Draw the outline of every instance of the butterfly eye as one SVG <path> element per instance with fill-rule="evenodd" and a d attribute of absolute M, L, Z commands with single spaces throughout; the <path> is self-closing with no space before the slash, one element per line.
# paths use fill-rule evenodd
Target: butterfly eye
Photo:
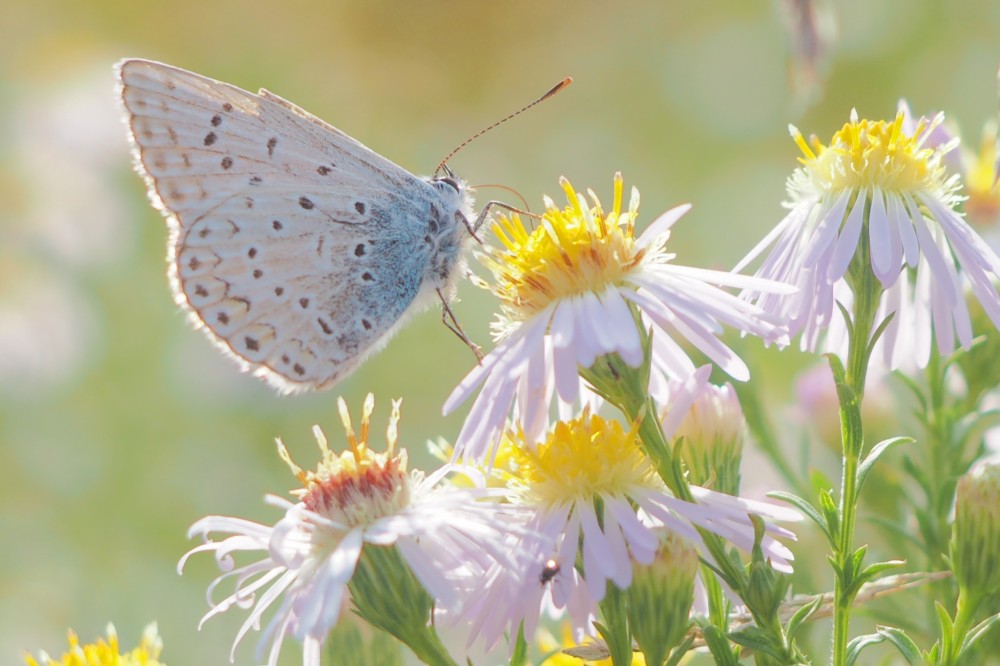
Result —
<path fill-rule="evenodd" d="M 440 183 L 445 183 L 452 187 L 457 192 L 461 192 L 460 186 L 457 180 L 451 177 L 446 177 L 435 180 L 435 182 Z"/>

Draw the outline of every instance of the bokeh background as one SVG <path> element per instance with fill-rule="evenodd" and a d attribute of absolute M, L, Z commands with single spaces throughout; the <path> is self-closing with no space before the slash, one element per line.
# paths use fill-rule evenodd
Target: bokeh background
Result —
<path fill-rule="evenodd" d="M 188 325 L 170 297 L 165 274 L 165 226 L 132 171 L 112 77 L 112 63 L 127 56 L 160 60 L 251 89 L 266 87 L 314 112 L 415 173 L 429 173 L 453 145 L 572 74 L 577 82 L 562 94 L 465 148 L 450 165 L 472 183 L 499 183 L 518 189 L 536 209 L 544 192 L 558 197 L 560 174 L 609 198 L 615 170 L 642 191 L 642 222 L 677 203 L 692 202 L 695 208 L 675 229 L 674 248 L 683 264 L 729 268 L 781 217 L 785 178 L 796 164 L 797 150 L 788 137 L 788 122 L 828 139 L 855 106 L 865 117 L 891 117 L 901 96 L 917 111 L 944 109 L 972 140 L 997 112 L 996 70 L 1000 54 L 1000 4 L 992 0 L 846 0 L 823 6 L 825 46 L 811 86 L 806 51 L 788 29 L 788 2 L 578 3 L 559 1 L 462 2 L 173 0 L 169 3 L 8 0 L 0 9 L 0 575 L 0 664 L 20 663 L 22 649 L 62 652 L 67 626 L 91 640 L 113 621 L 125 646 L 135 645 L 144 624 L 157 619 L 171 665 L 225 663 L 239 617 L 224 617 L 195 632 L 214 565 L 209 557 L 176 574 L 189 524 L 213 512 L 272 521 L 261 497 L 295 486 L 272 444 L 281 435 L 304 467 L 316 460 L 310 428 L 316 422 L 339 442 L 335 397 L 343 394 L 356 411 L 365 392 L 377 393 L 377 428 L 383 428 L 390 397 L 403 397 L 403 439 L 418 450 L 431 437 L 454 438 L 464 413 L 442 418 L 439 406 L 474 361 L 469 351 L 441 325 L 436 309 L 417 318 L 380 354 L 332 392 L 285 399 L 239 371 Z M 810 360 L 746 345 L 769 402 L 779 406 L 793 399 L 792 379 Z M 471 335 L 486 345 L 493 303 L 489 295 L 466 284 L 456 311 Z M 237 663 L 254 664 L 252 638 L 237 652 Z M 289 642 L 281 664 L 301 663 Z M 509 197 L 501 190 L 483 190 L 481 199 Z"/>

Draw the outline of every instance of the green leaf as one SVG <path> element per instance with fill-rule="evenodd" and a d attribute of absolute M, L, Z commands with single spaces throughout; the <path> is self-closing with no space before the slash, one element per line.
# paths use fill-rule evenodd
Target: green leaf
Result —
<path fill-rule="evenodd" d="M 685 640 L 672 651 L 670 656 L 664 664 L 664 666 L 677 666 L 687 653 L 689 652 L 694 641 L 694 635 L 690 635 Z"/>
<path fill-rule="evenodd" d="M 739 660 L 725 635 L 714 625 L 706 625 L 702 627 L 702 634 L 708 648 L 714 659 L 717 666 L 739 666 Z"/>
<path fill-rule="evenodd" d="M 876 445 L 864 459 L 859 466 L 858 471 L 857 492 L 860 494 L 863 485 L 874 464 L 883 453 L 896 444 L 915 442 L 914 438 L 900 436 L 884 440 Z"/>
<path fill-rule="evenodd" d="M 978 641 L 983 638 L 990 629 L 1000 621 L 1000 612 L 988 617 L 973 627 L 964 638 L 956 663 L 962 663 L 962 658 L 967 651 L 971 650 Z"/>
<path fill-rule="evenodd" d="M 880 643 L 886 640 L 886 637 L 877 633 L 858 636 L 851 640 L 848 644 L 846 656 L 846 662 L 847 666 L 853 666 L 861 652 L 866 647 Z"/>
<path fill-rule="evenodd" d="M 808 501 L 794 494 L 782 491 L 768 492 L 768 496 L 785 502 L 800 510 L 804 514 L 819 526 L 830 542 L 833 543 L 832 535 L 822 514 Z"/>
<path fill-rule="evenodd" d="M 831 536 L 832 543 L 836 543 L 839 539 L 840 525 L 838 511 L 835 501 L 829 491 L 824 491 L 819 494 L 820 508 L 823 513 L 829 532 Z"/>
<path fill-rule="evenodd" d="M 524 666 L 528 663 L 527 654 L 527 645 L 524 634 L 524 625 L 521 621 L 518 631 L 513 652 L 510 659 L 510 666 Z"/>
<path fill-rule="evenodd" d="M 865 351 L 865 358 L 869 359 L 879 339 L 888 325 L 890 324 L 896 313 L 892 312 L 886 317 L 882 321 L 871 335 L 869 343 Z"/>
<path fill-rule="evenodd" d="M 907 661 L 911 665 L 923 663 L 920 651 L 918 647 L 912 639 L 901 629 L 894 627 L 884 627 L 880 626 L 876 628 L 877 633 L 885 637 L 885 639 L 894 645 Z"/>
<path fill-rule="evenodd" d="M 856 585 L 857 581 L 861 574 L 863 566 L 863 561 L 868 549 L 867 545 L 863 545 L 856 550 L 853 554 L 850 565 L 851 567 L 850 575 L 852 585 Z"/>
<path fill-rule="evenodd" d="M 784 651 L 783 646 L 776 644 L 774 639 L 770 634 L 755 626 L 751 626 L 744 629 L 728 633 L 730 640 L 742 646 L 759 653 L 766 654 L 780 661 L 784 659 Z"/>
<path fill-rule="evenodd" d="M 805 622 L 809 620 L 822 605 L 823 597 L 818 595 L 814 600 L 797 610 L 790 619 L 787 626 L 786 634 L 789 641 L 791 641 Z"/>
<path fill-rule="evenodd" d="M 906 564 L 906 560 L 890 560 L 871 564 L 866 567 L 858 575 L 857 580 L 859 585 L 867 582 L 877 577 L 884 572 L 902 567 Z"/>
<path fill-rule="evenodd" d="M 952 620 L 944 606 L 939 602 L 935 602 L 935 609 L 937 613 L 939 622 L 941 637 L 941 654 L 945 656 L 952 654 L 952 647 L 954 640 L 954 626 Z"/>

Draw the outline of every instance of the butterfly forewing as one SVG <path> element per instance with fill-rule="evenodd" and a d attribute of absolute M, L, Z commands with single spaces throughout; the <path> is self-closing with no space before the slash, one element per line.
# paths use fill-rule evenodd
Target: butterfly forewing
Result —
<path fill-rule="evenodd" d="M 459 246 L 448 242 L 469 207 L 462 193 L 422 181 L 338 130 L 265 90 L 259 95 L 173 67 L 143 60 L 127 60 L 119 65 L 121 93 L 140 172 L 146 180 L 154 204 L 166 214 L 170 231 L 168 258 L 174 296 L 221 347 L 255 373 L 285 391 L 327 387 L 352 370 L 394 330 L 421 292 L 431 292 L 448 283 Z"/>

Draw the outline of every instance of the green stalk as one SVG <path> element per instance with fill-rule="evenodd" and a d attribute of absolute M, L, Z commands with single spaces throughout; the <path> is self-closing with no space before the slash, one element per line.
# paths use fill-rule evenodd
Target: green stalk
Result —
<path fill-rule="evenodd" d="M 965 586 L 961 586 L 959 591 L 954 622 L 951 633 L 951 647 L 950 654 L 944 656 L 942 663 L 946 666 L 959 666 L 958 656 L 967 634 L 972 627 L 975 617 L 975 611 L 979 606 L 984 596 L 981 591 L 971 591 Z"/>
<path fill-rule="evenodd" d="M 832 666 L 846 666 L 850 613 L 858 588 L 854 578 L 854 536 L 858 504 L 858 470 L 864 445 L 861 409 L 871 348 L 875 341 L 869 339 L 874 327 L 882 287 L 872 272 L 869 261 L 869 246 L 867 228 L 862 230 L 860 242 L 848 275 L 854 296 L 854 310 L 849 329 L 849 343 L 845 373 L 840 376 L 833 357 L 830 362 L 836 377 L 847 385 L 838 388 L 842 434 L 842 473 L 838 512 L 839 523 L 835 550 L 833 554 L 836 570 L 834 591 L 833 646 Z"/>

